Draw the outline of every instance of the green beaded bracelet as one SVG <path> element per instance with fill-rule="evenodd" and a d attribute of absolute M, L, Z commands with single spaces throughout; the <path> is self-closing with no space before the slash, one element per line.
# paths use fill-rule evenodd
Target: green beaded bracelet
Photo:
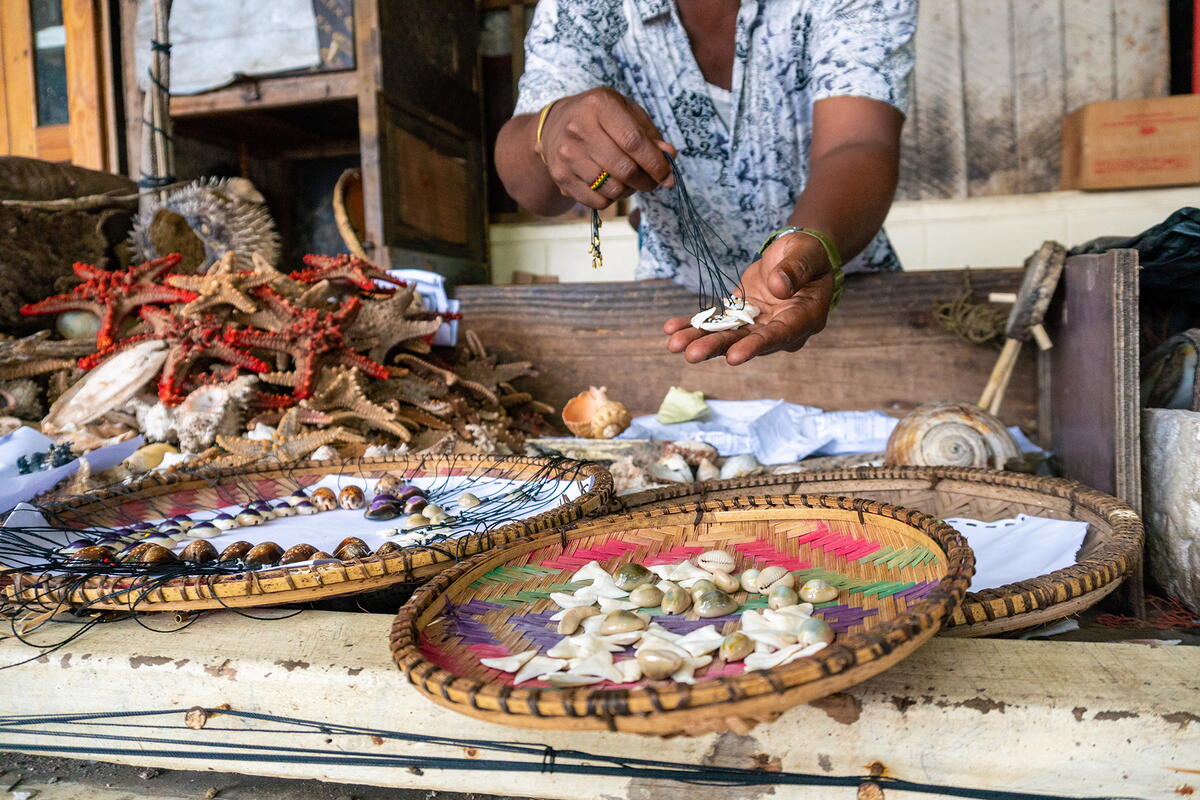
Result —
<path fill-rule="evenodd" d="M 806 234 L 820 242 L 824 249 L 831 266 L 834 286 L 830 304 L 831 310 L 837 306 L 841 300 L 844 276 L 842 267 L 843 263 L 836 246 L 829 236 L 818 230 L 796 226 L 787 226 L 777 230 L 768 237 L 759 249 L 758 254 L 760 258 L 765 251 L 776 239 L 787 234 L 798 233 Z"/>

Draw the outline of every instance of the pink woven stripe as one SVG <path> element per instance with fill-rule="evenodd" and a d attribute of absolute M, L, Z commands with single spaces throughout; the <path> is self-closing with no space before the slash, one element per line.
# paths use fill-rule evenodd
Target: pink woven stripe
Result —
<path fill-rule="evenodd" d="M 643 563 L 646 566 L 653 566 L 665 564 L 677 564 L 683 561 L 690 559 L 693 555 L 706 552 L 707 548 L 700 546 L 677 546 L 672 549 L 655 554 L 646 559 Z"/>
<path fill-rule="evenodd" d="M 770 542 L 758 541 L 737 543 L 734 548 L 749 557 L 767 564 L 780 566 L 790 571 L 810 568 L 812 563 L 793 557 L 781 552 L 769 543 Z"/>
<path fill-rule="evenodd" d="M 828 527 L 823 524 L 819 524 L 814 530 L 795 539 L 799 543 L 806 543 L 829 533 Z"/>

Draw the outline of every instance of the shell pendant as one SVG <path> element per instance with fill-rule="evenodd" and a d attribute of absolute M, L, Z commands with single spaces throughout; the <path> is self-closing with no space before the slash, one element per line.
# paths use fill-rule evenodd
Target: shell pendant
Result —
<path fill-rule="evenodd" d="M 741 298 L 729 297 L 724 300 L 724 307 L 719 314 L 716 305 L 696 314 L 690 320 L 692 327 L 709 332 L 723 331 L 735 329 L 747 324 L 752 324 L 760 311 L 757 307 Z"/>

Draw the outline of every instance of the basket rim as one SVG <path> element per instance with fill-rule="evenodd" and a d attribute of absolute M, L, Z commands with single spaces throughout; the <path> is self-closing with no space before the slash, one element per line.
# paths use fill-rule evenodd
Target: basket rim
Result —
<path fill-rule="evenodd" d="M 12 572 L 14 594 L 24 592 L 28 601 L 127 611 L 197 610 L 264 605 L 315 600 L 374 590 L 430 575 L 462 559 L 539 531 L 576 522 L 603 507 L 613 495 L 613 481 L 607 469 L 597 463 L 561 458 L 565 468 L 577 470 L 578 479 L 592 478 L 592 485 L 581 496 L 523 520 L 507 522 L 495 528 L 428 546 L 409 547 L 385 556 L 371 555 L 314 568 L 275 567 L 216 576 L 179 576 L 144 589 L 154 576 L 95 576 L 64 589 L 37 583 L 40 576 L 31 572 Z M 547 457 L 428 454 L 417 456 L 390 456 L 349 459 L 338 462 L 307 460 L 274 465 L 254 464 L 227 468 L 151 473 L 128 485 L 108 487 L 44 505 L 39 509 L 49 516 L 79 514 L 98 503 L 136 501 L 141 493 L 154 490 L 163 493 L 197 482 L 211 487 L 249 476 L 270 478 L 320 470 L 354 469 L 361 473 L 391 470 L 434 469 L 439 462 L 479 467 L 542 466 L 552 461 Z M 30 579 L 35 587 L 20 587 Z"/>
<path fill-rule="evenodd" d="M 394 661 L 414 686 L 435 701 L 467 713 L 484 711 L 490 719 L 511 724 L 524 720 L 558 718 L 568 724 L 584 717 L 603 720 L 608 729 L 616 730 L 619 719 L 645 718 L 647 713 L 634 708 L 653 708 L 653 715 L 666 716 L 719 709 L 722 705 L 759 701 L 800 688 L 846 678 L 851 671 L 871 664 L 933 635 L 962 599 L 974 570 L 974 556 L 961 532 L 925 513 L 877 501 L 817 494 L 742 497 L 736 507 L 719 501 L 694 502 L 671 508 L 612 514 L 527 537 L 459 563 L 420 587 L 397 613 L 388 638 Z M 697 525 L 708 513 L 777 509 L 783 507 L 841 510 L 889 518 L 914 528 L 933 540 L 945 556 L 948 569 L 935 588 L 904 612 L 866 631 L 850 635 L 812 655 L 778 667 L 700 682 L 694 686 L 673 684 L 665 688 L 595 689 L 589 686 L 558 688 L 508 686 L 496 681 L 480 681 L 462 677 L 429 661 L 420 650 L 419 618 L 450 589 L 481 565 L 523 545 L 548 543 L 556 535 L 569 540 L 593 534 L 596 528 L 655 520 L 669 514 L 692 515 Z M 479 704 L 484 687 L 500 687 L 497 708 L 485 708 Z M 454 684 L 467 693 L 467 703 L 452 698 L 450 688 Z M 719 692 L 725 696 L 696 703 L 696 699 Z M 815 671 L 820 678 L 801 679 Z"/>
<path fill-rule="evenodd" d="M 703 500 L 710 492 L 743 489 L 761 490 L 776 487 L 791 494 L 801 492 L 806 484 L 839 481 L 917 480 L 930 482 L 928 489 L 935 492 L 940 483 L 953 481 L 1034 492 L 1070 502 L 1071 506 L 1085 509 L 1102 518 L 1111 530 L 1088 556 L 1071 566 L 1033 578 L 967 594 L 945 627 L 958 629 L 959 635 L 968 635 L 972 625 L 987 625 L 990 633 L 1000 632 L 993 623 L 1004 619 L 1013 621 L 1002 630 L 1016 630 L 1045 620 L 1021 621 L 1022 617 L 1045 611 L 1093 593 L 1097 601 L 1113 589 L 1140 564 L 1144 538 L 1144 526 L 1138 513 L 1124 501 L 1074 480 L 986 469 L 962 467 L 895 466 L 863 466 L 833 470 L 758 476 L 670 486 L 614 497 L 608 508 L 636 510 L 657 502 Z"/>

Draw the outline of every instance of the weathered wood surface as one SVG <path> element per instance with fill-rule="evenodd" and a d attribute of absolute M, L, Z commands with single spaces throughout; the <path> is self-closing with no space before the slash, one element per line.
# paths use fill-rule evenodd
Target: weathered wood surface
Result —
<path fill-rule="evenodd" d="M 302 763 L 287 756 L 279 762 L 222 760 L 222 744 L 320 748 L 334 754 L 520 760 L 531 757 L 357 733 L 302 736 L 279 724 L 219 715 L 198 731 L 183 726 L 187 707 L 229 705 L 237 711 L 281 715 L 387 732 L 539 744 L 609 756 L 749 768 L 821 776 L 861 776 L 877 760 L 888 777 L 937 785 L 1077 796 L 1173 798 L 1180 784 L 1194 784 L 1200 749 L 1200 649 L 1111 644 L 935 639 L 904 662 L 843 694 L 788 711 L 775 723 L 758 726 L 748 734 L 657 740 L 628 735 L 524 731 L 473 721 L 423 699 L 392 664 L 386 645 L 390 616 L 308 611 L 292 621 L 257 621 L 222 612 L 205 617 L 184 631 L 166 635 L 145 630 L 128 620 L 99 627 L 46 658 L 6 671 L 0 696 L 6 714 L 55 714 L 178 708 L 179 714 L 138 721 L 171 726 L 164 730 L 98 724 L 61 726 L 71 739 L 0 729 L 0 749 L 70 746 L 78 747 L 128 750 L 126 754 L 95 754 L 100 759 L 162 768 L 199 769 L 405 787 L 582 800 L 618 797 L 675 800 L 790 798 L 852 799 L 857 787 L 795 786 L 708 787 L 618 775 L 519 774 L 488 767 L 473 771 Z M 10 639 L 0 643 L 0 664 L 29 658 L 30 650 Z M 110 733 L 181 740 L 182 744 L 131 743 L 97 738 Z M 888 790 L 888 800 L 949 797 Z"/>
<path fill-rule="evenodd" d="M 551 284 L 528 286 L 465 286 L 458 289 L 466 325 L 504 357 L 533 361 L 541 374 L 527 384 L 537 397 L 561 409 L 567 399 L 592 385 L 608 387 L 610 396 L 626 404 L 634 414 L 654 412 L 670 386 L 676 385 L 724 400 L 778 398 L 831 410 L 878 409 L 900 416 L 922 402 L 977 399 L 996 359 L 996 350 L 972 346 L 940 327 L 930 314 L 934 299 L 950 299 L 962 292 L 962 272 L 941 271 L 850 276 L 842 305 L 831 314 L 828 327 L 797 354 L 775 354 L 732 368 L 720 359 L 693 366 L 666 350 L 661 324 L 671 316 L 695 313 L 695 295 L 669 281 L 599 284 Z M 1002 417 L 1034 435 L 1037 428 L 1037 385 L 1032 355 L 1025 353 L 1020 360 L 1006 396 Z M 1019 270 L 986 270 L 971 272 L 972 285 L 982 297 L 990 291 L 1014 291 L 1020 280 Z"/>
<path fill-rule="evenodd" d="M 904 199 L 979 196 L 1053 190 L 1058 184 L 1061 116 L 1091 101 L 1166 95 L 1168 78 L 1167 5 L 1159 0 L 921 0 L 915 46 L 916 59 L 903 150 L 900 195 Z"/>

